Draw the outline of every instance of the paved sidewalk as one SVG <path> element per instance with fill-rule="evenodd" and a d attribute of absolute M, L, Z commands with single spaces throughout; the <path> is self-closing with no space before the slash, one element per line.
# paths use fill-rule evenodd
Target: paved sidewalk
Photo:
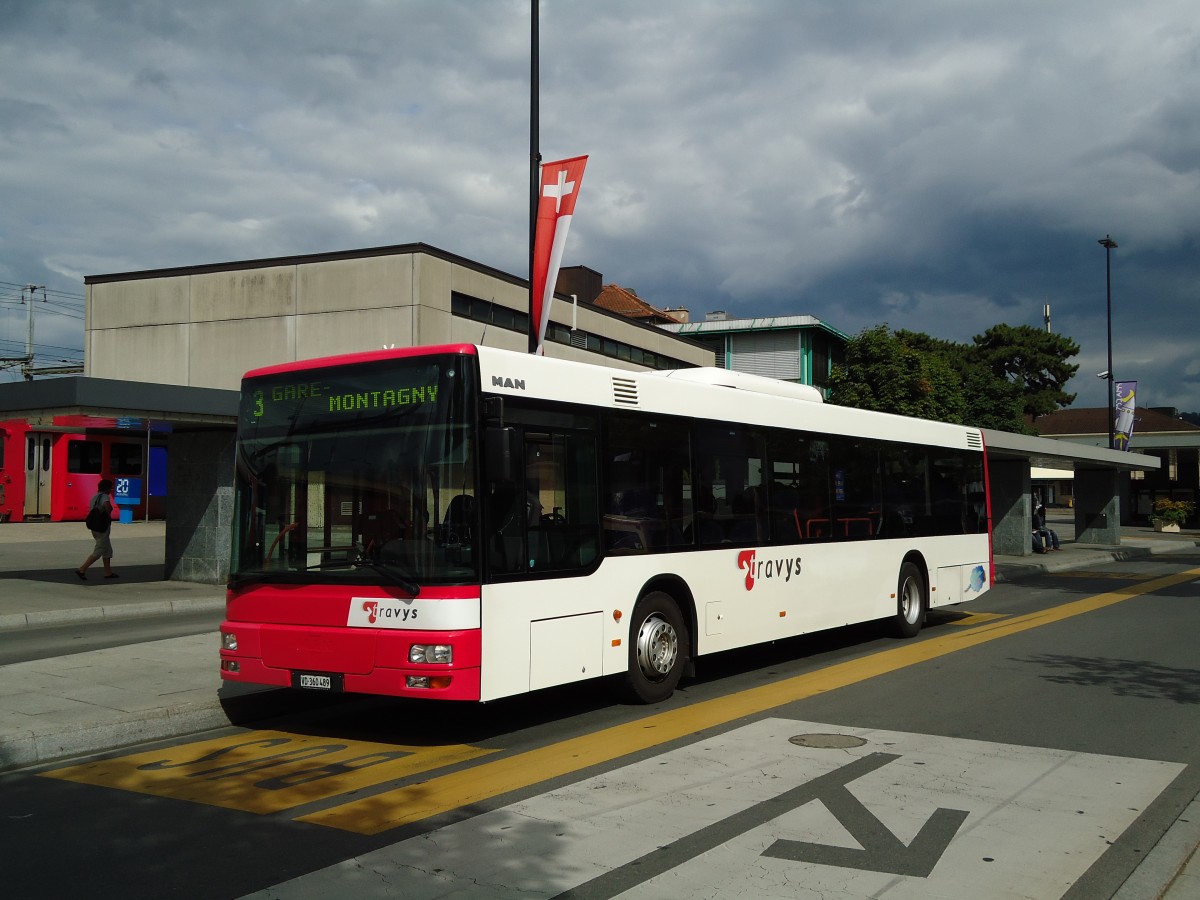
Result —
<path fill-rule="evenodd" d="M 214 633 L 152 642 L 0 667 L 0 772 L 159 739 L 167 739 L 248 720 L 279 705 L 279 691 L 221 683 L 217 669 L 218 635 Z M 0 523 L 0 640 L 18 639 L 24 629 L 74 622 L 83 623 L 211 609 L 218 617 L 224 605 L 224 587 L 164 580 L 164 527 L 161 521 L 114 525 L 114 569 L 122 577 L 105 581 L 97 563 L 84 583 L 73 573 L 91 549 L 91 539 L 82 523 Z M 1065 549 L 1042 555 L 996 558 L 997 581 L 1009 582 L 1049 572 L 1063 571 L 1155 554 L 1192 551 L 1200 544 L 1200 532 L 1162 536 L 1145 527 L 1125 528 L 1120 548 L 1076 544 L 1070 520 L 1050 518 Z M 1135 893 L 1119 894 L 1121 900 L 1164 897 L 1175 900 L 1200 896 L 1200 857 L 1194 856 L 1186 869 L 1181 868 L 1200 840 L 1200 803 L 1196 801 L 1149 856 L 1127 886 Z M 1174 878 L 1172 892 L 1161 893 Z"/>

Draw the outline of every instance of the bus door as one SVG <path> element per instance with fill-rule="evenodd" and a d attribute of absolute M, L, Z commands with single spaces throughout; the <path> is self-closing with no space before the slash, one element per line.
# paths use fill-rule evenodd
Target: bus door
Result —
<path fill-rule="evenodd" d="M 30 430 L 26 436 L 25 471 L 26 487 L 24 513 L 24 517 L 49 517 L 51 510 L 53 437 L 51 433 Z"/>
<path fill-rule="evenodd" d="M 512 403 L 506 409 L 506 420 L 522 434 L 522 456 L 517 481 L 492 485 L 485 525 L 488 536 L 487 549 L 492 573 L 500 575 L 530 574 L 586 569 L 599 557 L 599 521 L 596 448 L 597 424 L 595 416 L 585 413 L 531 409 Z"/>

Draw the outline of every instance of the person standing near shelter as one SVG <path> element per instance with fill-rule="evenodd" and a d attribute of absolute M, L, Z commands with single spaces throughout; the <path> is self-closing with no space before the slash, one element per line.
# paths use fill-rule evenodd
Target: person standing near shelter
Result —
<path fill-rule="evenodd" d="M 77 576 L 82 580 L 87 580 L 86 570 L 98 560 L 102 560 L 105 578 L 110 579 L 120 577 L 111 569 L 111 560 L 113 552 L 110 536 L 112 511 L 113 507 L 110 495 L 113 488 L 113 482 L 107 478 L 99 482 L 96 493 L 92 498 L 86 523 L 95 541 L 93 551 L 76 571 Z"/>

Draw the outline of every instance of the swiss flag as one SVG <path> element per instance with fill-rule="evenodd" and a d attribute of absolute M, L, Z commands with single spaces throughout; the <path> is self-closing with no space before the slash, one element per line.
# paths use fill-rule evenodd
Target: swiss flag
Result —
<path fill-rule="evenodd" d="M 583 177 L 587 155 L 543 164 L 535 233 L 532 279 L 531 312 L 531 326 L 537 329 L 536 353 L 541 356 L 548 323 L 551 304 L 568 232 Z"/>

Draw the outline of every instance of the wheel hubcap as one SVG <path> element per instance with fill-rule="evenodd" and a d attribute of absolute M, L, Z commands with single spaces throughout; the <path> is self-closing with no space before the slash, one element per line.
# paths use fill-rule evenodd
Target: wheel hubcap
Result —
<path fill-rule="evenodd" d="M 641 671 L 649 677 L 663 677 L 670 673 L 679 655 L 679 646 L 677 633 L 670 623 L 658 615 L 652 615 L 642 623 L 637 640 L 637 656 Z"/>
<path fill-rule="evenodd" d="M 911 578 L 905 581 L 901 597 L 901 613 L 906 621 L 912 623 L 916 621 L 918 617 L 920 608 L 920 599 L 915 584 Z"/>

